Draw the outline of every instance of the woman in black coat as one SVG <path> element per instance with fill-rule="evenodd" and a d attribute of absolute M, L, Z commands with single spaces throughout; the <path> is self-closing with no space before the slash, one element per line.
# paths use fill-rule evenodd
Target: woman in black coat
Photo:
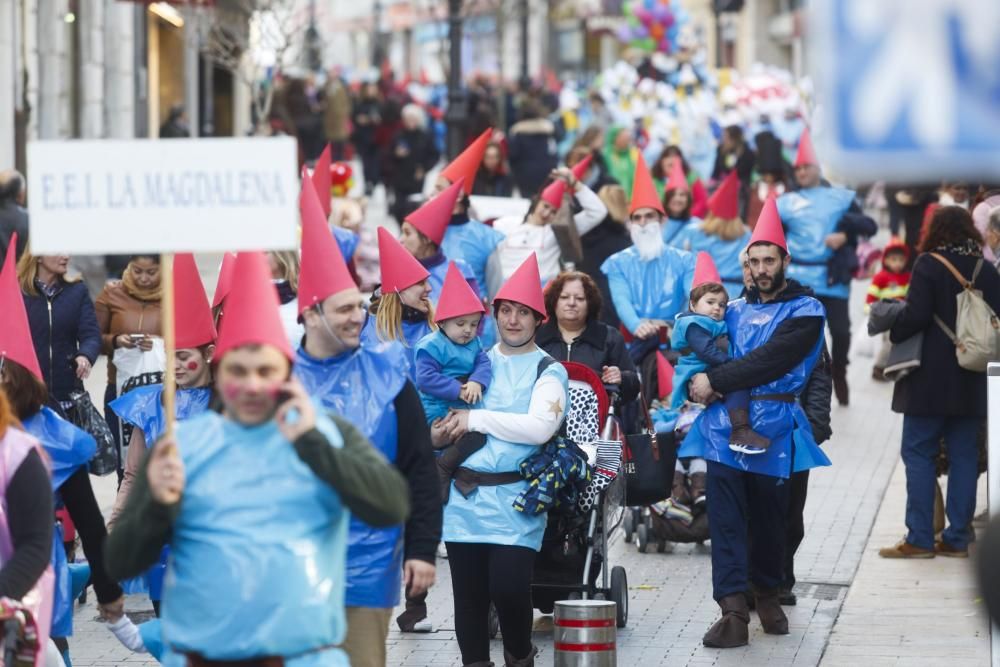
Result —
<path fill-rule="evenodd" d="M 550 282 L 545 291 L 545 302 L 548 318 L 536 333 L 536 344 L 558 361 L 572 361 L 586 365 L 600 375 L 604 383 L 620 385 L 622 401 L 629 402 L 637 397 L 639 390 L 639 380 L 634 365 L 626 351 L 624 339 L 618 331 L 598 319 L 602 304 L 601 293 L 592 279 L 585 273 L 572 271 L 562 273 Z"/>
<path fill-rule="evenodd" d="M 66 276 L 69 256 L 33 256 L 27 250 L 18 262 L 17 270 L 34 346 L 45 382 L 51 395 L 65 407 L 72 392 L 83 389 L 83 380 L 87 378 L 101 350 L 101 335 L 97 322 L 95 308 L 86 285 L 80 281 L 67 281 Z"/>
<path fill-rule="evenodd" d="M 948 205 L 936 211 L 914 267 L 906 305 L 891 328 L 891 342 L 898 343 L 921 331 L 924 335 L 920 367 L 895 384 L 892 409 L 903 414 L 902 453 L 907 479 L 906 539 L 895 546 L 879 551 L 884 558 L 927 558 L 939 555 L 966 558 L 976 500 L 978 433 L 986 416 L 987 396 L 986 373 L 969 371 L 958 365 L 955 346 L 934 317 L 955 331 L 957 314 L 956 297 L 964 288 L 938 256 L 946 260 L 967 280 L 980 268 L 974 284 L 994 312 L 1000 312 L 1000 277 L 994 267 L 983 259 L 982 238 L 966 209 Z M 946 443 L 949 461 L 946 513 L 949 525 L 935 545 L 933 529 L 935 466 L 942 438 Z"/>
<path fill-rule="evenodd" d="M 393 214 L 401 222 L 409 211 L 406 207 L 408 198 L 422 192 L 426 175 L 439 159 L 439 153 L 428 130 L 426 113 L 416 104 L 407 104 L 402 111 L 402 126 L 393 138 L 389 153 L 389 159 L 392 164 L 392 185 L 394 197 Z"/>

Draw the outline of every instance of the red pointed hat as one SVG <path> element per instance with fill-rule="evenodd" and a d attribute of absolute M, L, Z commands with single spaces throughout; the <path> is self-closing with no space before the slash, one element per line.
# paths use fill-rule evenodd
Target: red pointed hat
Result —
<path fill-rule="evenodd" d="M 514 272 L 506 282 L 500 288 L 493 300 L 494 305 L 497 301 L 506 300 L 522 304 L 534 310 L 545 318 L 546 312 L 536 254 L 533 252 Z"/>
<path fill-rule="evenodd" d="M 632 195 L 629 210 L 630 215 L 641 208 L 651 208 L 664 215 L 663 205 L 658 194 L 649 170 L 640 152 L 637 160 L 633 181 Z"/>
<path fill-rule="evenodd" d="M 213 309 L 221 305 L 231 290 L 236 257 L 236 253 L 231 253 L 227 252 L 223 256 L 219 271 L 217 282 L 212 304 Z"/>
<path fill-rule="evenodd" d="M 378 227 L 378 242 L 381 277 L 381 289 L 383 293 L 396 293 L 424 280 L 429 276 L 429 272 L 384 227 Z"/>
<path fill-rule="evenodd" d="M 721 277 L 711 256 L 707 252 L 701 251 L 697 254 L 695 270 L 692 282 L 692 289 L 706 283 L 722 283 Z"/>
<path fill-rule="evenodd" d="M 682 191 L 689 190 L 687 179 L 681 161 L 678 157 L 674 161 L 665 190 L 670 190 L 674 189 Z"/>
<path fill-rule="evenodd" d="M 225 310 L 213 360 L 221 360 L 228 351 L 247 345 L 270 345 L 282 352 L 289 360 L 293 360 L 293 353 L 279 313 L 279 303 L 266 256 L 260 251 L 240 252 L 235 261 L 234 271 L 240 278 L 234 285 L 225 302 Z"/>
<path fill-rule="evenodd" d="M 672 392 L 675 369 L 661 352 L 657 350 L 656 354 L 657 370 L 657 387 L 660 400 L 666 399 Z"/>
<path fill-rule="evenodd" d="M 796 159 L 794 165 L 796 167 L 807 165 L 818 165 L 819 163 L 816 155 L 808 128 L 805 128 L 800 137 Z"/>
<path fill-rule="evenodd" d="M 751 237 L 748 247 L 760 242 L 767 242 L 778 246 L 787 252 L 787 244 L 781 221 L 776 204 L 776 198 L 772 195 L 767 198 L 764 204 Z"/>
<path fill-rule="evenodd" d="M 217 337 L 217 333 L 206 293 L 193 255 L 189 253 L 175 254 L 173 268 L 173 279 L 175 299 L 175 320 L 174 325 L 176 349 L 190 349 L 213 343 Z"/>
<path fill-rule="evenodd" d="M 740 181 L 735 168 L 724 179 L 709 199 L 707 204 L 709 210 L 714 216 L 723 220 L 730 220 L 739 217 L 739 195 Z"/>
<path fill-rule="evenodd" d="M 340 250 L 328 226 L 320 206 L 320 201 L 310 179 L 303 179 L 299 202 L 302 225 L 301 246 L 301 262 L 298 295 L 298 309 L 300 314 L 332 295 L 357 287 L 347 267 Z"/>
<path fill-rule="evenodd" d="M 406 217 L 405 221 L 412 225 L 425 236 L 439 246 L 442 242 L 453 212 L 455 203 L 460 195 L 465 181 L 465 177 L 460 177 L 455 182 Z"/>
<path fill-rule="evenodd" d="M 593 154 L 591 153 L 586 156 L 570 169 L 576 181 L 582 180 L 587 174 L 593 158 Z"/>
<path fill-rule="evenodd" d="M 492 127 L 487 129 L 447 166 L 442 170 L 440 175 L 448 179 L 450 183 L 455 183 L 460 178 L 465 177 L 464 189 L 466 194 L 471 194 L 475 179 L 487 147 L 494 130 Z"/>
<path fill-rule="evenodd" d="M 21 290 L 18 281 L 15 263 L 17 236 L 16 231 L 11 236 L 2 270 L 0 270 L 0 312 L 5 313 L 5 324 L 0 329 L 0 360 L 8 359 L 21 365 L 43 382 L 44 380 L 35 350 Z"/>
<path fill-rule="evenodd" d="M 548 203 L 557 210 L 562 206 L 564 196 L 567 189 L 566 182 L 561 178 L 557 178 L 541 192 L 540 199 Z"/>
<path fill-rule="evenodd" d="M 331 210 L 331 203 L 330 199 L 331 195 L 332 178 L 331 171 L 331 149 L 329 143 L 324 148 L 316 163 L 311 179 L 318 197 L 325 219 L 329 217 Z"/>
<path fill-rule="evenodd" d="M 447 319 L 460 316 L 486 312 L 482 302 L 472 289 L 454 262 L 450 262 L 442 288 L 435 313 L 435 322 L 441 322 Z"/>

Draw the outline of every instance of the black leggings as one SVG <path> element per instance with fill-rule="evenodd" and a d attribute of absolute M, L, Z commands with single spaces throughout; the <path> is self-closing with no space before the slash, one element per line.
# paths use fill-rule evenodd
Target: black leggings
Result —
<path fill-rule="evenodd" d="M 851 325 L 849 315 L 849 305 L 847 299 L 821 296 L 817 299 L 822 303 L 826 311 L 827 321 L 830 331 L 832 342 L 831 356 L 834 369 L 842 368 L 846 369 L 848 362 L 848 355 L 851 339 Z"/>
<path fill-rule="evenodd" d="M 526 657 L 532 650 L 531 638 L 533 618 L 530 586 L 536 551 L 525 547 L 474 543 L 460 543 L 446 542 L 452 578 L 456 634 L 464 664 L 488 661 L 490 644 L 488 629 L 488 612 L 491 599 L 497 610 L 505 651 L 516 658 Z"/>
<path fill-rule="evenodd" d="M 118 583 L 109 577 L 104 566 L 103 546 L 107 535 L 104 520 L 94 494 L 86 465 L 81 467 L 60 486 L 59 492 L 80 537 L 83 549 L 91 569 L 91 578 L 99 604 L 105 604 L 114 601 L 121 597 L 123 592 Z"/>

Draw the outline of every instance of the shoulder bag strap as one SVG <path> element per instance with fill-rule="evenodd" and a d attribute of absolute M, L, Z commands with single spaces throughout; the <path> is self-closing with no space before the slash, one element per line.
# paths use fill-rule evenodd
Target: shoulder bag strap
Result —
<path fill-rule="evenodd" d="M 940 254 L 931 252 L 929 254 L 944 265 L 948 269 L 963 288 L 972 288 L 972 283 L 963 276 L 952 263 Z M 978 264 L 975 274 L 974 272 L 973 281 L 974 281 L 979 269 L 979 265 Z M 978 263 L 981 264 L 982 260 Z"/>

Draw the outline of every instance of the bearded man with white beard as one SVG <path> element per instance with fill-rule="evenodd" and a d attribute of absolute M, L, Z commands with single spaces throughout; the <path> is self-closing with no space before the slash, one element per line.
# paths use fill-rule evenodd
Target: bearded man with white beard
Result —
<path fill-rule="evenodd" d="M 695 254 L 668 246 L 663 241 L 661 226 L 665 213 L 649 171 L 640 154 L 635 172 L 628 224 L 633 246 L 612 255 L 601 265 L 601 270 L 608 278 L 612 301 L 622 323 L 637 341 L 629 350 L 638 365 L 646 355 L 657 348 L 660 327 L 672 327 L 675 316 L 686 308 L 695 268 Z"/>

